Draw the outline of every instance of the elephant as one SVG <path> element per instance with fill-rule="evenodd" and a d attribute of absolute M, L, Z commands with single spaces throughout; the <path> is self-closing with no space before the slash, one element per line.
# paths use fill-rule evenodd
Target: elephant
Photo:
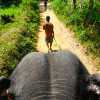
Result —
<path fill-rule="evenodd" d="M 84 100 L 82 99 L 86 100 L 85 97 L 85 88 L 84 88 L 86 84 L 84 84 L 84 81 L 89 74 L 87 70 L 78 58 L 73 54 L 69 51 L 56 51 L 58 52 L 45 53 L 37 52 L 33 52 L 28 54 L 23 58 L 14 71 L 11 76 L 10 79 L 13 80 L 10 90 L 12 92 L 15 94 L 16 94 L 16 100 Z"/>

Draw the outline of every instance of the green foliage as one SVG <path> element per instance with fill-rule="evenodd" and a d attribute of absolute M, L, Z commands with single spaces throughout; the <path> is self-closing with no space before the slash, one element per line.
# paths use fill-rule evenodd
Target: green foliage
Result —
<path fill-rule="evenodd" d="M 36 51 L 36 42 L 37 38 L 36 34 L 38 30 L 39 22 L 39 10 L 38 5 L 39 1 L 37 0 L 22 0 L 22 1 L 19 5 L 19 7 L 13 6 L 8 7 L 0 8 L 0 22 L 1 20 L 0 27 L 0 75 L 2 75 L 9 76 L 19 62 L 22 58 L 24 56 L 28 53 L 34 51 Z M 3 21 L 2 16 L 7 16 L 9 17 L 14 16 L 12 20 L 14 21 L 11 23 L 9 23 L 3 24 Z M 6 23 L 6 20 L 5 21 Z"/>
<path fill-rule="evenodd" d="M 87 41 L 89 39 L 89 35 L 84 31 L 81 31 L 81 35 L 80 33 L 79 38 L 81 41 Z"/>
<path fill-rule="evenodd" d="M 2 9 L 1 7 L 0 12 L 0 16 L 3 15 L 9 15 L 9 16 L 13 15 L 17 15 L 21 14 L 20 8 L 18 7 L 12 7 L 8 8 L 4 8 Z"/>

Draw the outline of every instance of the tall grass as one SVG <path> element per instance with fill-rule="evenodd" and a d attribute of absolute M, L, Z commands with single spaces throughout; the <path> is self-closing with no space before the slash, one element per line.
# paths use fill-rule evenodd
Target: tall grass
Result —
<path fill-rule="evenodd" d="M 39 22 L 39 10 L 38 5 L 39 1 L 37 0 L 22 0 L 22 1 L 17 8 L 17 6 L 6 7 L 0 8 L 0 16 L 12 16 L 13 14 L 14 18 L 13 19 L 12 18 L 13 22 L 4 24 L 2 23 L 0 25 L 0 75 L 2 75 L 9 76 L 14 69 L 22 58 L 24 56 L 28 53 L 34 51 L 36 51 L 36 46 L 37 36 L 36 34 L 38 30 Z M 2 22 L 2 18 L 1 21 Z"/>

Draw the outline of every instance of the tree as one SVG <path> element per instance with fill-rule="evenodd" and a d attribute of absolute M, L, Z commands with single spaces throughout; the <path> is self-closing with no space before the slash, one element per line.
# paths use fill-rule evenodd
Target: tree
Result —
<path fill-rule="evenodd" d="M 88 24 L 92 23 L 92 19 L 91 21 L 93 14 L 93 12 L 94 0 L 89 0 L 89 4 L 88 11 L 87 15 L 84 21 L 84 24 L 88 25 Z"/>
<path fill-rule="evenodd" d="M 89 20 L 91 20 L 92 15 L 93 17 L 93 12 L 94 0 L 89 0 L 89 4 L 88 13 Z"/>
<path fill-rule="evenodd" d="M 67 0 L 64 0 L 62 1 L 67 2 Z"/>
<path fill-rule="evenodd" d="M 73 4 L 75 10 L 76 7 L 76 0 L 73 0 Z"/>
<path fill-rule="evenodd" d="M 82 10 L 83 4 L 83 0 L 80 0 L 80 7 Z"/>
<path fill-rule="evenodd" d="M 89 0 L 89 10 L 92 11 L 93 9 L 94 4 L 94 0 Z"/>

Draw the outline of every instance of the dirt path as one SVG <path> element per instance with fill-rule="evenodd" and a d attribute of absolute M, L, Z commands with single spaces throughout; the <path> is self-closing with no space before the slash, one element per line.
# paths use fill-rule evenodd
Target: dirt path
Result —
<path fill-rule="evenodd" d="M 96 73 L 96 68 L 94 66 L 93 62 L 85 53 L 85 51 L 83 47 L 78 43 L 74 37 L 74 33 L 69 30 L 69 29 L 64 26 L 62 22 L 58 20 L 58 19 L 52 10 L 48 9 L 48 10 L 42 13 L 41 14 L 41 19 L 40 32 L 38 34 L 38 42 L 37 47 L 38 51 L 42 52 L 46 52 L 48 51 L 45 43 L 45 36 L 44 32 L 42 28 L 43 26 L 44 21 L 45 23 L 45 17 L 46 15 L 50 15 L 51 17 L 51 21 L 54 25 L 55 38 L 57 42 L 57 43 L 54 41 L 53 45 L 53 49 L 55 50 L 59 50 L 59 46 L 57 45 L 58 43 L 60 45 L 62 50 L 68 50 L 72 52 L 76 55 L 78 56 L 78 57 L 86 67 L 91 74 Z"/>

